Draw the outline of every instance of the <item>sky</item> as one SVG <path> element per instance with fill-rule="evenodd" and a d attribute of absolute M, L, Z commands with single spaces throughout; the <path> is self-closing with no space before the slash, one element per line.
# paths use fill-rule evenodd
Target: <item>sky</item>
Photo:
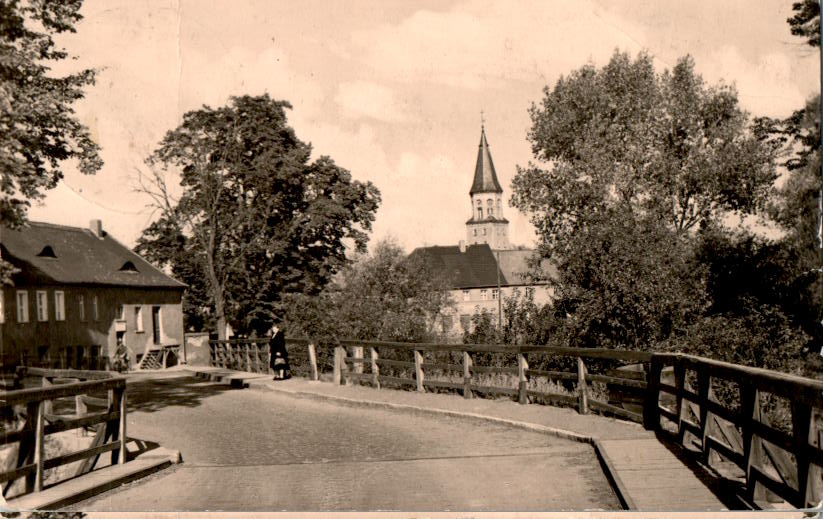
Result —
<path fill-rule="evenodd" d="M 526 166 L 533 157 L 526 136 L 530 126 L 528 108 L 541 100 L 544 87 L 588 63 L 603 67 L 616 49 L 635 55 L 642 50 L 650 52 L 659 71 L 673 67 L 681 56 L 692 54 L 698 71 L 709 84 L 735 84 L 742 107 L 753 115 L 787 116 L 819 90 L 820 56 L 788 31 L 792 0 L 568 0 L 498 1 L 448 0 L 235 0 L 85 0 L 76 33 L 57 39 L 77 59 L 55 66 L 55 73 L 88 67 L 98 68 L 97 82 L 74 108 L 100 145 L 105 166 L 95 176 L 84 176 L 66 164 L 64 181 L 29 211 L 31 220 L 81 226 L 98 217 L 107 231 L 131 247 L 157 214 L 150 209 L 148 197 L 136 191 L 139 175 L 150 172 L 144 162 L 166 132 L 180 124 L 184 113 L 206 106 L 223 107 L 231 96 L 264 94 L 291 102 L 289 121 L 300 139 L 313 145 L 313 156 L 328 155 L 360 181 L 372 181 L 383 195 L 374 226 L 371 243 L 391 236 L 408 251 L 424 245 L 454 245 L 465 236 L 465 222 L 471 215 L 469 195 L 480 136 L 481 110 L 498 177 L 508 200 L 517 166 Z M 509 233 L 512 243 L 531 247 L 537 239 L 528 218 L 509 206 L 503 213 L 511 222 Z"/>

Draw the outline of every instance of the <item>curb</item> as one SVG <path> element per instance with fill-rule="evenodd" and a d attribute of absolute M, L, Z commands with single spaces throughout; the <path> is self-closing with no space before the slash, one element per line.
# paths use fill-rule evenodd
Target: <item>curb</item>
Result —
<path fill-rule="evenodd" d="M 25 512 L 45 510 L 53 510 L 72 505 L 123 485 L 142 478 L 182 462 L 182 457 L 179 451 L 166 449 L 161 447 L 150 454 L 146 454 L 122 465 L 115 465 L 102 468 L 75 479 L 71 479 L 61 482 L 38 493 L 33 493 L 18 497 L 6 502 L 2 512 Z"/>
<path fill-rule="evenodd" d="M 487 423 L 493 423 L 544 434 L 564 439 L 588 444 L 592 446 L 608 481 L 624 510 L 637 510 L 636 506 L 622 480 L 619 476 L 599 440 L 593 437 L 558 428 L 520 421 L 473 413 L 423 407 L 406 404 L 398 404 L 387 402 L 356 399 L 297 390 L 293 390 L 273 387 L 269 384 L 261 383 L 243 385 L 254 389 L 279 393 L 295 397 L 330 402 L 351 407 L 365 407 L 423 414 L 454 417 Z M 197 372 L 198 378 L 206 378 L 213 379 L 214 375 Z M 217 377 L 219 382 L 223 377 Z"/>

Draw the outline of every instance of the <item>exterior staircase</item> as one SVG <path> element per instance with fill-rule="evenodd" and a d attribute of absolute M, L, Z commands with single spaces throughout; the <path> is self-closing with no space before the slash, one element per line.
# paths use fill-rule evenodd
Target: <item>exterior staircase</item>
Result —
<path fill-rule="evenodd" d="M 145 370 L 157 370 L 163 368 L 163 349 L 153 349 L 145 352 L 139 364 L 138 369 Z"/>

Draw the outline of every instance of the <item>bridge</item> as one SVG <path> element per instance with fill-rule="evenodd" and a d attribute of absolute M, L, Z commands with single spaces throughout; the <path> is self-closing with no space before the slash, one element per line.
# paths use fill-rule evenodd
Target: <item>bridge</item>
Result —
<path fill-rule="evenodd" d="M 184 366 L 173 370 L 139 372 L 124 376 L 128 396 L 112 400 L 124 410 L 109 409 L 103 423 L 121 422 L 128 401 L 128 437 L 112 427 L 92 454 L 116 450 L 110 465 L 80 477 L 139 461 L 141 449 L 152 453 L 151 442 L 182 452 L 184 461 L 174 468 L 74 504 L 54 502 L 87 511 L 168 510 L 537 510 L 578 509 L 693 510 L 805 508 L 819 500 L 821 461 L 819 415 L 823 385 L 817 381 L 685 355 L 606 350 L 521 346 L 382 343 L 343 340 L 337 347 L 325 347 L 303 340 L 287 341 L 297 378 L 273 382 L 268 374 L 267 344 L 255 341 L 212 342 L 208 347 L 209 366 Z M 38 464 L 53 467 L 55 462 L 42 456 L 2 473 L 4 482 L 38 473 Z M 36 502 L 37 496 L 65 488 L 78 478 L 25 490 L 8 504 Z M 56 430 L 46 414 L 19 429 L 36 435 L 41 419 L 49 433 Z M 23 448 L 25 432 L 5 434 L 3 443 Z M 6 392 L 6 404 L 35 396 L 30 389 L 26 398 Z M 40 406 L 27 405 L 36 418 Z M 62 462 L 82 459 L 63 455 Z"/>

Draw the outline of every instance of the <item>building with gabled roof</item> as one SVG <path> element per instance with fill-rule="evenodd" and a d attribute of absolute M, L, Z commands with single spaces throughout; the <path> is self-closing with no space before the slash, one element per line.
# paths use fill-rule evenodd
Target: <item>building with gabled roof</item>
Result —
<path fill-rule="evenodd" d="M 183 342 L 182 296 L 185 285 L 163 273 L 104 231 L 100 220 L 93 220 L 88 229 L 34 222 L 21 229 L 0 228 L 0 256 L 19 270 L 12 277 L 12 285 L 4 285 L 0 291 L 0 357 L 5 365 L 22 363 L 56 367 L 102 369 L 110 368 L 118 358 L 126 358 L 133 365 L 149 352 L 171 348 L 179 349 Z"/>
<path fill-rule="evenodd" d="M 532 249 L 512 247 L 508 232 L 509 221 L 503 215 L 503 190 L 498 180 L 485 132 L 485 125 L 481 125 L 480 141 L 472 185 L 469 193 L 471 202 L 471 217 L 466 222 L 466 241 L 461 240 L 457 246 L 439 246 L 421 247 L 413 250 L 411 256 L 424 257 L 428 267 L 448 281 L 456 308 L 453 315 L 445 316 L 442 323 L 443 334 L 457 338 L 464 330 L 470 330 L 472 315 L 485 311 L 497 318 L 502 306 L 501 301 L 518 293 L 522 296 L 529 296 L 538 304 L 545 304 L 551 301 L 553 293 L 548 281 L 558 273 L 547 261 L 540 262 L 539 278 L 535 279 L 531 264 L 535 259 L 536 252 Z M 459 318 L 460 326 L 455 325 Z"/>

